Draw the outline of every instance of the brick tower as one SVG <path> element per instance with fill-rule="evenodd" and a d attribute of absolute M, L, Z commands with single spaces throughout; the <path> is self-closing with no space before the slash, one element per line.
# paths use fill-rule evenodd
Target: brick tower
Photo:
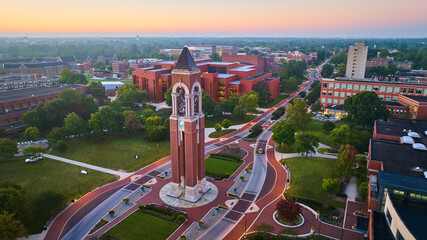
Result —
<path fill-rule="evenodd" d="M 172 165 L 172 182 L 171 189 L 168 195 L 175 197 L 179 197 L 183 194 L 184 199 L 191 202 L 195 202 L 200 198 L 201 194 L 209 190 L 206 183 L 204 162 L 205 158 L 204 130 L 205 120 L 202 110 L 202 91 L 200 83 L 201 73 L 197 67 L 187 47 L 185 47 L 182 52 L 176 65 L 172 72 L 172 114 L 170 117 L 170 134 Z"/>

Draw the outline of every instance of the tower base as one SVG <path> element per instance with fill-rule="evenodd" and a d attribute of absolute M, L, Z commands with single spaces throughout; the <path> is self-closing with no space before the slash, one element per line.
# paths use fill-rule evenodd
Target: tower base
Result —
<path fill-rule="evenodd" d="M 213 183 L 206 181 L 206 186 L 207 184 L 208 191 L 204 193 L 199 193 L 199 183 L 193 187 L 185 187 L 193 193 L 190 192 L 190 197 L 186 196 L 187 191 L 181 191 L 181 195 L 177 197 L 172 196 L 170 192 L 174 192 L 172 189 L 176 187 L 178 184 L 171 182 L 165 185 L 160 191 L 159 195 L 162 201 L 167 204 L 171 206 L 182 208 L 188 208 L 199 207 L 207 204 L 215 200 L 218 195 L 218 189 Z M 197 200 L 195 196 L 194 192 L 200 196 Z"/>
<path fill-rule="evenodd" d="M 178 198 L 181 194 L 180 184 L 172 182 L 168 184 L 170 185 L 170 187 L 168 193 L 166 194 L 172 197 Z"/>
<path fill-rule="evenodd" d="M 199 191 L 203 193 L 207 193 L 205 192 L 209 191 L 210 188 L 208 184 L 207 185 L 207 181 L 206 178 L 201 179 L 203 180 L 198 180 Z"/>
<path fill-rule="evenodd" d="M 191 202 L 197 202 L 201 196 L 198 190 L 198 185 L 196 185 L 192 187 L 190 186 L 186 186 L 185 189 L 185 193 L 184 200 Z"/>

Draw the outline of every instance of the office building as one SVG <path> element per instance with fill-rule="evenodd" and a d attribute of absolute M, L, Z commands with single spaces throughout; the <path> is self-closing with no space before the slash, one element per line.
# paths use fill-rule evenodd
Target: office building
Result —
<path fill-rule="evenodd" d="M 364 43 L 360 43 L 356 42 L 354 45 L 349 47 L 348 52 L 346 69 L 346 73 L 345 77 L 349 79 L 364 79 L 365 75 L 366 64 L 367 60 L 368 48 Z"/>

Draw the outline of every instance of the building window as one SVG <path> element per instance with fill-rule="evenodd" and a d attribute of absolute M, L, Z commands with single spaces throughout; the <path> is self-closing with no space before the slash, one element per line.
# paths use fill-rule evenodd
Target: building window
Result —
<path fill-rule="evenodd" d="M 386 101 L 390 101 L 391 99 L 391 97 L 390 96 L 386 96 L 385 100 L 386 98 Z"/>
<path fill-rule="evenodd" d="M 397 229 L 396 238 L 398 240 L 405 240 L 405 239 L 401 234 L 399 230 L 400 229 Z"/>
<path fill-rule="evenodd" d="M 325 98 L 322 98 L 321 101 L 323 103 L 325 103 Z"/>
<path fill-rule="evenodd" d="M 323 88 L 327 88 L 327 83 L 323 83 Z"/>
<path fill-rule="evenodd" d="M 389 223 L 391 226 L 392 218 L 387 208 L 386 212 L 386 216 Z"/>
<path fill-rule="evenodd" d="M 351 93 L 346 93 L 347 98 L 348 97 L 351 97 Z"/>
<path fill-rule="evenodd" d="M 333 93 L 329 91 L 328 94 L 328 96 L 332 96 Z"/>
<path fill-rule="evenodd" d="M 359 90 L 359 85 L 357 84 L 354 85 L 354 90 Z"/>
<path fill-rule="evenodd" d="M 329 89 L 333 89 L 333 83 L 329 83 Z"/>
<path fill-rule="evenodd" d="M 401 88 L 401 93 L 406 93 L 407 92 L 407 88 Z"/>
<path fill-rule="evenodd" d="M 378 86 L 374 86 L 373 89 L 373 91 L 378 91 Z"/>
<path fill-rule="evenodd" d="M 415 90 L 414 88 L 409 88 L 408 92 L 409 94 L 413 94 Z"/>
<path fill-rule="evenodd" d="M 369 91 L 372 91 L 372 85 L 367 85 L 367 89 L 365 90 Z"/>
<path fill-rule="evenodd" d="M 393 87 L 387 87 L 387 93 L 391 93 L 393 91 Z"/>
<path fill-rule="evenodd" d="M 339 103 L 340 105 L 344 104 L 344 100 L 339 100 Z"/>
<path fill-rule="evenodd" d="M 393 193 L 397 195 L 403 196 L 404 195 L 404 191 L 394 190 Z"/>
<path fill-rule="evenodd" d="M 352 88 L 352 84 L 348 84 L 347 87 L 348 90 L 351 90 Z"/>
<path fill-rule="evenodd" d="M 399 87 L 394 87 L 394 93 L 399 93 L 400 89 Z"/>
<path fill-rule="evenodd" d="M 422 94 L 422 89 L 416 89 L 416 94 Z"/>
<path fill-rule="evenodd" d="M 427 93 L 427 88 L 425 89 L 424 90 L 424 94 L 426 97 Z"/>
<path fill-rule="evenodd" d="M 334 92 L 334 96 L 337 97 L 338 97 L 339 93 L 340 92 Z"/>
<path fill-rule="evenodd" d="M 384 99 L 384 95 L 379 95 L 379 98 L 382 102 Z"/>
<path fill-rule="evenodd" d="M 346 89 L 346 84 L 342 83 L 344 84 L 341 84 L 341 89 Z"/>
<path fill-rule="evenodd" d="M 365 85 L 360 85 L 360 91 L 365 91 Z"/>
<path fill-rule="evenodd" d="M 340 84 L 339 83 L 335 83 L 335 89 L 339 89 L 340 88 Z"/>
<path fill-rule="evenodd" d="M 340 95 L 340 97 L 345 97 L 345 92 L 341 92 Z"/>
<path fill-rule="evenodd" d="M 398 98 L 397 96 L 393 96 L 392 101 L 396 102 Z"/>
<path fill-rule="evenodd" d="M 337 98 L 336 100 L 335 98 L 333 101 L 333 104 L 337 104 L 338 102 Z"/>
<path fill-rule="evenodd" d="M 385 92 L 385 86 L 381 86 L 380 88 L 380 92 Z"/>
<path fill-rule="evenodd" d="M 329 98 L 328 100 L 327 98 L 327 103 L 329 103 L 330 104 L 332 100 Z"/>
<path fill-rule="evenodd" d="M 324 95 L 326 95 L 326 91 L 322 91 L 322 95 L 326 96 Z"/>

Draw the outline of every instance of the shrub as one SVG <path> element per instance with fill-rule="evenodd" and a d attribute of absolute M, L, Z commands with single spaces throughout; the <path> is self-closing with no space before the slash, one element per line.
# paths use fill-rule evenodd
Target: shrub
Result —
<path fill-rule="evenodd" d="M 364 182 L 362 182 L 359 187 L 359 194 L 362 200 L 365 201 L 366 201 L 366 200 L 368 193 L 368 182 L 366 181 Z"/>
<path fill-rule="evenodd" d="M 215 129 L 217 132 L 221 131 L 222 127 L 218 122 L 216 125 L 215 123 Z"/>
<path fill-rule="evenodd" d="M 277 120 L 278 119 L 285 114 L 286 110 L 286 108 L 284 107 L 279 107 L 279 108 L 275 110 L 272 114 L 272 118 L 270 119 L 275 120 Z"/>
<path fill-rule="evenodd" d="M 125 198 L 121 201 L 125 202 L 125 203 L 130 201 L 130 199 L 129 198 Z"/>
<path fill-rule="evenodd" d="M 220 205 L 217 206 L 218 210 L 219 209 L 221 208 L 226 210 L 230 209 L 226 206 L 220 204 Z"/>
<path fill-rule="evenodd" d="M 334 123 L 330 121 L 325 121 L 323 124 L 322 129 L 323 127 L 323 129 L 326 133 L 330 133 L 334 128 L 335 130 L 335 123 Z"/>
<path fill-rule="evenodd" d="M 113 210 L 111 210 L 107 213 L 110 215 L 116 214 L 115 213 L 115 211 Z"/>
<path fill-rule="evenodd" d="M 29 147 L 28 147 L 23 150 L 23 154 L 24 156 L 29 155 L 37 155 L 39 153 L 45 153 L 46 149 L 42 147 L 31 146 Z"/>
<path fill-rule="evenodd" d="M 228 192 L 228 196 L 236 198 L 240 199 L 239 198 L 239 196 L 237 194 L 229 193 Z"/>
<path fill-rule="evenodd" d="M 181 240 L 186 240 L 187 239 L 186 235 L 182 235 L 178 238 Z"/>
<path fill-rule="evenodd" d="M 218 159 L 233 161 L 239 162 L 243 161 L 242 158 L 235 156 L 222 154 L 216 153 L 211 153 L 210 156 Z"/>
<path fill-rule="evenodd" d="M 176 218 L 176 222 L 179 224 L 181 224 L 185 222 L 186 220 L 185 216 L 181 215 L 177 215 Z"/>
<path fill-rule="evenodd" d="M 294 221 L 298 219 L 300 213 L 301 215 L 302 211 L 302 210 L 300 205 L 294 201 L 293 201 L 286 199 L 282 199 L 277 203 L 276 208 L 277 212 L 278 210 L 278 214 L 280 219 L 284 219 L 290 221 Z"/>
<path fill-rule="evenodd" d="M 330 178 L 324 178 L 322 184 L 322 188 L 327 192 L 333 194 L 338 192 L 339 190 L 339 179 L 337 178 L 332 179 Z"/>
<path fill-rule="evenodd" d="M 202 221 L 199 221 L 198 224 L 200 226 L 204 226 L 206 224 Z"/>
<path fill-rule="evenodd" d="M 222 127 L 225 127 L 223 128 L 228 129 L 231 125 L 231 121 L 227 119 L 224 119 L 222 122 Z"/>
<path fill-rule="evenodd" d="M 57 150 L 59 152 L 65 152 L 67 150 L 67 146 L 65 141 L 63 140 L 57 140 L 55 146 L 55 150 Z"/>

